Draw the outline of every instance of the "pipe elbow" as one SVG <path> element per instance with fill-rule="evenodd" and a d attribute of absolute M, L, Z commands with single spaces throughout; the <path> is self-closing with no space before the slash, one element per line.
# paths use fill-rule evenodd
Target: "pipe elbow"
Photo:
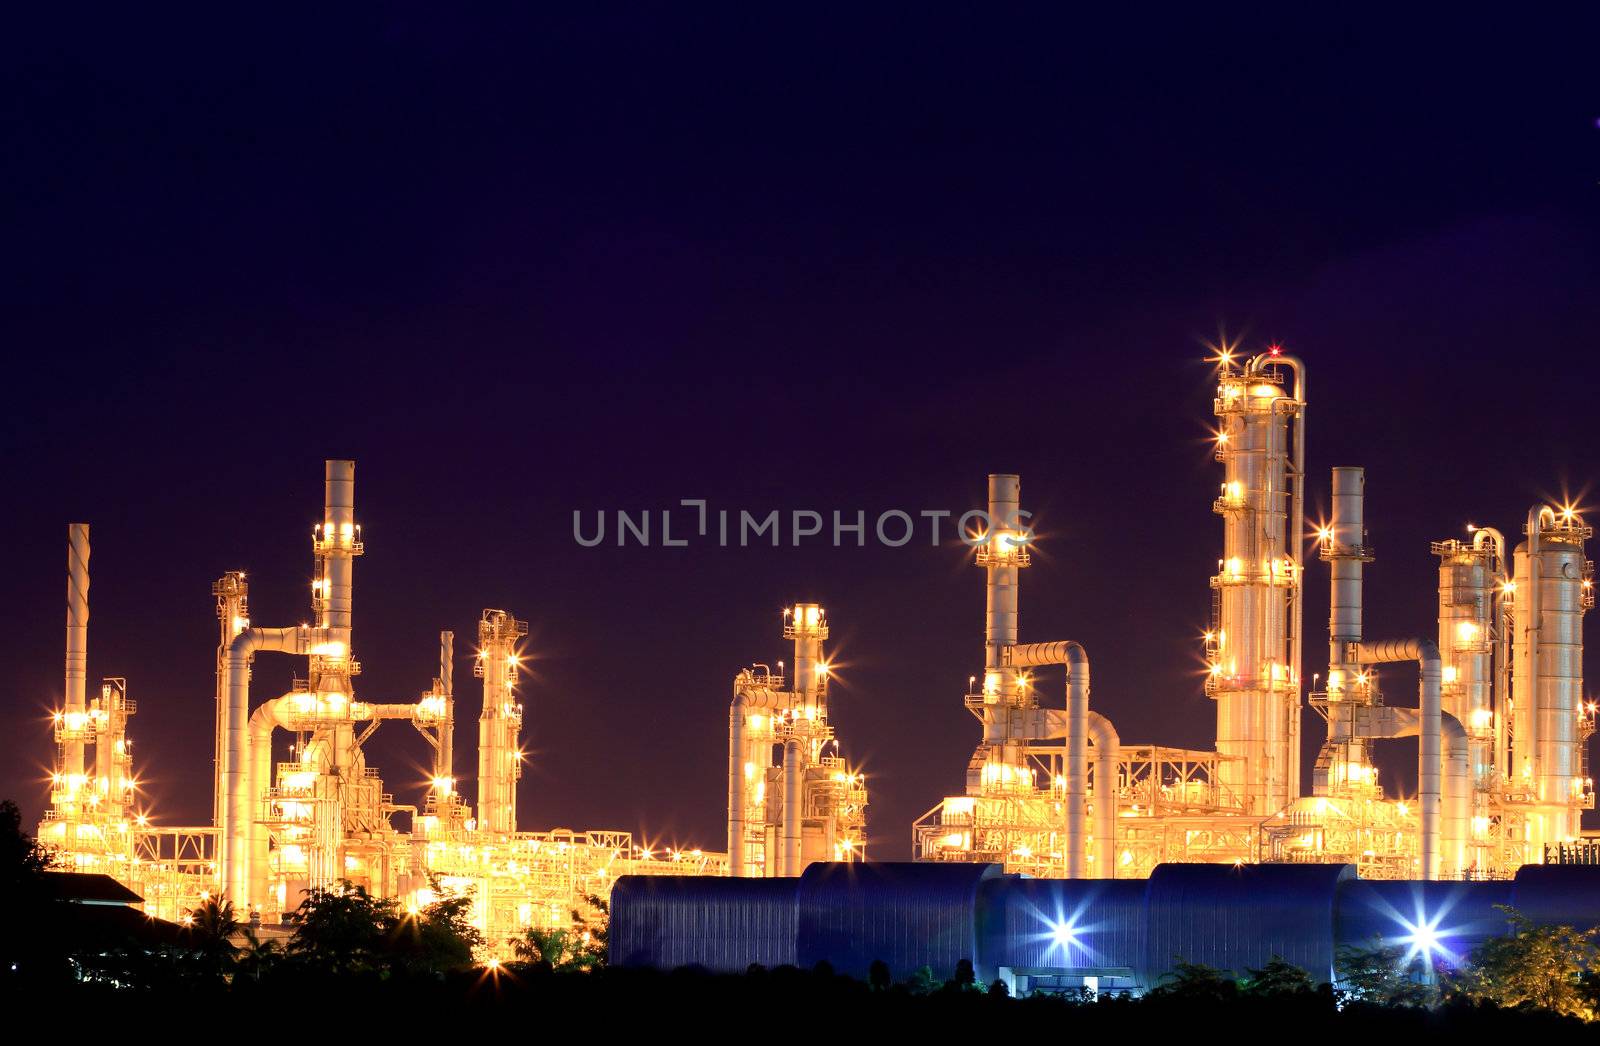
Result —
<path fill-rule="evenodd" d="M 332 631 L 324 629 L 313 629 L 307 626 L 291 626 L 282 628 L 250 627 L 238 633 L 230 642 L 228 648 L 228 660 L 248 660 L 255 652 L 277 652 L 293 654 L 305 654 L 318 635 Z"/>
<path fill-rule="evenodd" d="M 1091 711 L 1087 716 L 1087 723 L 1088 733 L 1097 749 L 1109 750 L 1120 748 L 1120 737 L 1114 726 L 1109 719 L 1100 713 Z"/>
<path fill-rule="evenodd" d="M 1355 644 L 1355 658 L 1361 664 L 1371 664 L 1415 661 L 1426 666 L 1430 664 L 1437 670 L 1442 661 L 1436 641 L 1425 638 L 1363 642 Z"/>
<path fill-rule="evenodd" d="M 249 726 L 252 736 L 268 734 L 275 728 L 288 729 L 287 716 L 285 710 L 287 703 L 283 696 L 265 702 L 254 710 L 249 719 Z"/>
<path fill-rule="evenodd" d="M 1087 684 L 1089 680 L 1089 658 L 1085 647 L 1079 641 L 1065 640 L 1008 647 L 1005 654 L 1006 664 L 1010 667 L 1019 668 L 1052 665 L 1066 665 L 1070 682 Z"/>

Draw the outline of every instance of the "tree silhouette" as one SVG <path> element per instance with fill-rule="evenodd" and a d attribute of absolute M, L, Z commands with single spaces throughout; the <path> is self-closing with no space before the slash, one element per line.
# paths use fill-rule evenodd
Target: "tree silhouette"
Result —
<path fill-rule="evenodd" d="M 1437 988 L 1425 982 L 1422 958 L 1415 956 L 1407 958 L 1407 949 L 1384 945 L 1381 940 L 1375 938 L 1366 946 L 1343 946 L 1336 954 L 1337 993 L 1343 1002 L 1361 1002 L 1379 1006 L 1420 1007 L 1432 1005 L 1437 999 Z"/>
<path fill-rule="evenodd" d="M 311 889 L 291 917 L 295 930 L 287 948 L 287 955 L 297 963 L 322 972 L 334 974 L 366 974 L 384 971 L 390 942 L 399 921 L 394 900 L 373 898 L 364 887 L 341 881 L 334 889 Z"/>
<path fill-rule="evenodd" d="M 20 810 L 12 800 L 0 801 L 0 895 L 6 899 L 7 913 L 0 921 L 0 984 L 16 985 L 63 981 L 74 976 L 59 923 L 64 906 L 47 884 L 45 874 L 55 866 L 55 854 L 23 830 Z"/>
<path fill-rule="evenodd" d="M 1316 991 L 1316 984 L 1305 970 L 1288 962 L 1275 954 L 1264 967 L 1257 969 L 1249 969 L 1243 988 L 1244 994 L 1253 997 L 1279 997 L 1311 994 Z"/>
<path fill-rule="evenodd" d="M 1596 960 L 1595 930 L 1580 931 L 1568 925 L 1539 925 L 1509 906 L 1497 906 L 1511 922 L 1510 934 L 1489 939 L 1472 952 L 1467 965 L 1450 986 L 1458 993 L 1476 1002 L 1487 1001 L 1506 1008 L 1528 1007 L 1591 1020 L 1597 1017 L 1582 983 L 1584 972 Z"/>
<path fill-rule="evenodd" d="M 224 980 L 231 976 L 239 950 L 232 939 L 240 933 L 240 925 L 235 916 L 232 902 L 209 897 L 190 912 L 185 924 L 185 942 L 192 957 L 202 975 L 219 980 Z"/>
<path fill-rule="evenodd" d="M 1238 993 L 1238 984 L 1232 977 L 1217 969 L 1207 965 L 1189 962 L 1179 959 L 1173 970 L 1164 976 L 1161 983 L 1149 990 L 1147 995 L 1153 998 L 1192 1002 L 1225 1002 L 1234 999 Z"/>

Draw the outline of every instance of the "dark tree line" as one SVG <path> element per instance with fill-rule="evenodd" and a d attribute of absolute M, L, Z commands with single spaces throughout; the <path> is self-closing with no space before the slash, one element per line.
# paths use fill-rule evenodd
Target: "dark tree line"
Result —
<path fill-rule="evenodd" d="M 470 920 L 471 898 L 435 889 L 440 899 L 414 912 L 349 883 L 307 893 L 283 933 L 272 936 L 238 920 L 230 903 L 208 900 L 162 934 L 118 938 L 82 932 L 70 904 L 57 900 L 48 882 L 51 854 L 22 830 L 19 810 L 10 802 L 0 802 L 0 883 L 11 909 L 0 921 L 0 985 L 11 991 L 103 991 L 159 1000 L 176 991 L 192 1001 L 247 993 L 337 989 L 344 997 L 482 1007 L 509 1014 L 527 1006 L 567 1005 L 609 1013 L 689 1010 L 737 1013 L 789 1008 L 803 998 L 807 1012 L 904 1020 L 949 1032 L 1004 1016 L 1022 1027 L 1071 1020 L 1079 1030 L 1122 1027 L 1127 1020 L 1191 1023 L 1207 1012 L 1226 1020 L 1249 1012 L 1266 1021 L 1334 1020 L 1356 1029 L 1444 1028 L 1457 1021 L 1474 1031 L 1557 1025 L 1600 1018 L 1600 960 L 1595 931 L 1537 924 L 1506 908 L 1510 933 L 1486 942 L 1458 969 L 1429 969 L 1423 957 L 1378 941 L 1337 955 L 1338 985 L 1317 983 L 1306 972 L 1278 958 L 1241 974 L 1175 959 L 1171 973 L 1141 997 L 1063 993 L 1011 999 L 1003 981 L 983 985 L 966 959 L 944 980 L 927 967 L 899 973 L 876 961 L 864 982 L 837 975 L 825 962 L 813 970 L 752 968 L 741 976 L 716 976 L 692 968 L 669 973 L 605 968 L 605 900 L 587 898 L 599 921 L 575 912 L 572 930 L 528 930 L 507 944 L 516 958 L 506 964 L 480 961 L 486 943 Z"/>

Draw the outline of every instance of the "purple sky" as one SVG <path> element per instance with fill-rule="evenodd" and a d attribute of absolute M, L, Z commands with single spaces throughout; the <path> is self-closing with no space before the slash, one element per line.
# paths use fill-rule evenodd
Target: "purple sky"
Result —
<path fill-rule="evenodd" d="M 1220 539 L 1204 341 L 1224 329 L 1256 347 L 1277 340 L 1309 362 L 1311 515 L 1324 503 L 1330 465 L 1368 466 L 1369 635 L 1432 634 L 1435 562 L 1427 546 L 1473 522 L 1515 529 L 1533 499 L 1598 491 L 1591 391 L 1598 383 L 1596 66 L 1582 51 L 1595 25 L 1471 26 L 1353 21 L 1125 24 L 1077 19 L 697 16 L 650 8 L 599 18 L 457 23 L 433 7 L 400 4 L 385 15 L 290 24 L 35 21 L 0 42 L 7 91 L 0 128 L 1 329 L 7 365 L 0 698 L 10 715 L 0 792 L 41 811 L 50 709 L 60 696 L 65 523 L 94 525 L 90 679 L 125 674 L 137 700 L 135 759 L 160 821 L 195 822 L 209 815 L 214 577 L 247 569 L 257 623 L 303 621 L 323 457 L 353 456 L 368 554 L 356 564 L 356 645 L 364 699 L 411 701 L 431 679 L 436 631 L 453 627 L 464 656 L 481 607 L 506 607 L 533 623 L 521 826 L 613 827 L 721 848 L 728 684 L 742 664 L 785 658 L 778 608 L 804 598 L 828 607 L 840 669 L 833 714 L 846 749 L 870 773 L 872 851 L 905 857 L 913 818 L 960 785 L 978 730 L 959 697 L 981 661 L 982 577 L 960 548 L 577 548 L 572 510 L 661 509 L 693 496 L 733 510 L 976 508 L 987 471 L 1018 471 L 1042 536 L 1022 593 L 1024 639 L 1079 638 L 1095 660 L 1095 702 L 1128 741 L 1209 746 L 1215 717 L 1196 670 Z M 401 802 L 418 793 L 428 749 L 406 726 L 388 725 L 369 748 Z M 1321 670 L 1326 574 L 1313 566 L 1306 599 L 1308 673 Z M 458 773 L 471 775 L 478 693 L 460 660 Z M 261 659 L 256 694 L 281 691 L 292 665 Z M 1385 758 L 1405 788 L 1415 751 L 1397 742 Z M 1409 704 L 1412 680 L 1396 669 L 1386 689 Z"/>

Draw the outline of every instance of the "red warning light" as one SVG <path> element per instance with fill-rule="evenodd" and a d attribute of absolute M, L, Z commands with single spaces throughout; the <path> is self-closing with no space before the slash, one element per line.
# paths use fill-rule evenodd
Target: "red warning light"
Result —
<path fill-rule="evenodd" d="M 1274 357 L 1280 356 L 1282 353 L 1282 345 L 1274 343 L 1269 346 L 1269 354 Z"/>

